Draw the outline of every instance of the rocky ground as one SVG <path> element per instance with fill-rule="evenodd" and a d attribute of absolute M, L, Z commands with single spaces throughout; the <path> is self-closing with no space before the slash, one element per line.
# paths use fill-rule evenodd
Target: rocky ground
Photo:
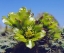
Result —
<path fill-rule="evenodd" d="M 9 52 L 8 53 L 12 50 L 12 47 L 18 42 L 14 40 L 13 37 L 13 33 L 9 32 L 5 33 L 3 29 L 1 30 L 0 31 L 0 53 L 3 53 L 7 51 L 8 49 Z"/>
<path fill-rule="evenodd" d="M 52 47 L 51 45 L 49 46 L 50 45 L 46 46 L 45 44 L 41 44 L 47 41 L 42 40 L 38 42 L 39 45 L 37 45 L 34 48 L 30 50 L 29 48 L 26 47 L 24 43 L 19 43 L 18 45 L 16 40 L 13 39 L 14 34 L 12 32 L 9 32 L 9 31 L 7 32 L 4 31 L 4 28 L 1 28 L 1 30 L 0 30 L 0 53 L 11 53 L 14 50 L 14 52 L 13 53 L 64 53 L 64 50 L 62 48 L 60 48 L 62 50 L 62 52 L 60 50 L 57 49 L 57 47 L 58 45 L 56 46 L 57 43 L 54 43 L 52 44 L 53 45 Z M 63 38 L 62 40 L 60 40 L 61 42 L 63 41 L 64 42 Z M 63 47 L 64 47 L 64 44 L 63 44 Z M 53 44 L 55 44 L 54 46 Z M 15 48 L 13 49 L 13 47 Z M 15 46 L 15 47 L 14 47 Z M 51 46 L 51 47 L 50 46 Z M 51 50 L 52 49 L 52 50 Z"/>

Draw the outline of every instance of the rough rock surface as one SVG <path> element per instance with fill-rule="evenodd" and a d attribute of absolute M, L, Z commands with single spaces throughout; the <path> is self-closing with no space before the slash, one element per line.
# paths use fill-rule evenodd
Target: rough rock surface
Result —
<path fill-rule="evenodd" d="M 13 37 L 14 34 L 10 32 L 6 32 L 8 33 L 1 31 L 0 32 L 0 53 L 4 53 L 5 52 L 6 53 L 8 50 L 8 53 L 10 53 L 12 51 L 12 47 L 18 42 L 14 40 Z"/>

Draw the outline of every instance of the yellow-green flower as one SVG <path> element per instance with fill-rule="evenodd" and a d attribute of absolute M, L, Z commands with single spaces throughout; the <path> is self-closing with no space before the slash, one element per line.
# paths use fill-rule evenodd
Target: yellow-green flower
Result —
<path fill-rule="evenodd" d="M 49 35 L 51 36 L 52 33 L 55 32 L 53 35 L 53 37 L 57 39 L 60 38 L 60 33 L 59 32 L 58 25 L 56 24 L 58 24 L 53 18 L 53 16 L 52 16 L 47 13 L 43 13 L 43 18 L 42 19 L 38 19 L 38 24 L 36 24 L 36 22 L 35 17 L 32 16 L 31 11 L 27 10 L 25 7 L 21 7 L 23 8 L 19 8 L 21 9 L 16 13 L 13 12 L 9 13 L 7 17 L 3 16 L 3 20 L 2 20 L 4 24 L 11 26 L 13 29 L 14 34 L 15 33 L 14 37 L 17 41 L 24 42 L 26 46 L 27 47 L 31 49 L 32 48 L 35 46 L 35 41 L 37 41 L 45 37 L 45 35 Z M 48 31 L 44 30 L 46 29 L 50 31 Z M 46 33 L 46 32 L 50 32 L 47 34 Z M 43 28 L 44 28 L 44 29 L 43 30 Z"/>

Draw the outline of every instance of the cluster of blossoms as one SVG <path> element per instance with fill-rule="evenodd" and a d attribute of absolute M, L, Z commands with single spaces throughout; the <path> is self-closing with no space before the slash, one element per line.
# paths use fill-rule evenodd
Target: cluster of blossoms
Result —
<path fill-rule="evenodd" d="M 37 26 L 35 18 L 33 17 L 31 12 L 29 11 L 31 10 L 27 10 L 25 7 L 21 7 L 23 8 L 20 8 L 19 12 L 16 13 L 12 12 L 8 14 L 8 17 L 3 16 L 3 20 L 2 20 L 4 24 L 5 22 L 5 24 L 10 26 L 13 27 L 13 32 L 15 33 L 14 38 L 19 41 L 21 41 L 25 43 L 27 47 L 31 48 L 35 46 L 35 41 L 36 41 L 44 37 L 46 33 L 43 29 L 42 31 L 43 25 L 44 24 L 38 24 Z"/>
<path fill-rule="evenodd" d="M 49 34 L 48 34 L 50 37 L 51 33 L 55 32 L 54 34 L 54 37 L 56 37 L 57 38 L 58 37 L 58 38 L 61 37 L 59 36 L 60 33 L 59 33 L 59 30 L 57 30 L 58 26 L 56 21 L 54 22 L 53 17 L 47 13 L 45 13 L 43 14 L 43 17 L 39 18 L 38 20 L 36 20 L 30 10 L 28 10 L 25 7 L 20 8 L 20 10 L 17 13 L 14 13 L 12 12 L 8 14 L 8 16 L 7 17 L 3 16 L 3 23 L 10 26 L 13 27 L 13 31 L 15 34 L 14 37 L 18 41 L 24 42 L 27 48 L 28 47 L 28 48 L 33 48 L 35 46 L 35 41 L 37 41 L 45 37 L 44 36 L 46 36 L 46 30 L 45 29 L 49 29 L 49 31 L 48 32 Z M 46 28 L 46 27 L 48 27 Z M 50 32 L 52 32 L 50 33 Z M 57 33 L 56 32 L 57 32 Z M 58 35 L 58 36 L 57 35 Z"/>

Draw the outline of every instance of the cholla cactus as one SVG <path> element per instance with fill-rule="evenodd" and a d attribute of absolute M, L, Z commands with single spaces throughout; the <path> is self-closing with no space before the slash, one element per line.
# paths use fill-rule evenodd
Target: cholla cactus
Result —
<path fill-rule="evenodd" d="M 33 48 L 35 46 L 35 41 L 37 41 L 41 39 L 45 36 L 46 36 L 46 33 L 47 31 L 45 29 L 48 29 L 48 36 L 50 36 L 52 33 L 54 33 L 53 35 L 55 37 L 55 39 L 57 39 L 60 38 L 60 33 L 58 28 L 58 23 L 56 21 L 54 21 L 53 17 L 47 13 L 43 13 L 43 17 L 39 18 L 38 20 L 35 20 L 35 18 L 32 16 L 31 11 L 26 9 L 25 7 L 20 8 L 19 12 L 16 13 L 12 12 L 8 14 L 8 16 L 7 17 L 3 16 L 3 23 L 10 26 L 13 27 L 13 32 L 15 33 L 14 37 L 17 40 L 25 43 L 28 48 L 30 48 L 30 49 Z M 55 33 L 54 33 L 55 32 Z"/>

